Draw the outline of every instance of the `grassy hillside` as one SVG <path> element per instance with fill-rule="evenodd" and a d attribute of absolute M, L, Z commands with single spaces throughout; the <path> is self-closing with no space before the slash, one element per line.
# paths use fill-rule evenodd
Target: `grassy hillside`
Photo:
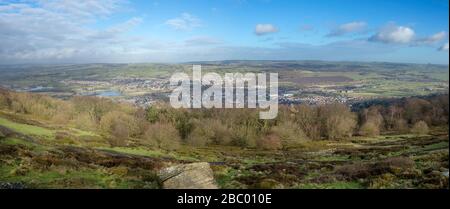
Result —
<path fill-rule="evenodd" d="M 3 135 L 8 134 L 0 140 L 0 152 L 2 164 L 0 168 L 0 182 L 6 182 L 33 188 L 161 188 L 155 173 L 163 166 L 178 163 L 205 161 L 212 163 L 216 179 L 221 188 L 448 188 L 448 178 L 441 173 L 448 171 L 448 131 L 444 129 L 433 130 L 433 134 L 421 136 L 411 135 L 391 135 L 371 138 L 357 137 L 336 143 L 331 141 L 307 142 L 287 151 L 260 151 L 252 149 L 241 149 L 233 147 L 218 146 L 199 148 L 184 146 L 176 152 L 169 152 L 154 150 L 144 147 L 111 147 L 107 144 L 87 145 L 78 146 L 63 140 L 53 140 L 49 141 L 34 134 L 36 138 L 4 128 L 13 123 L 2 118 L 0 125 Z M 85 142 L 75 141 L 76 144 L 85 144 Z"/>
<path fill-rule="evenodd" d="M 400 121 L 390 129 L 389 114 L 383 112 L 398 106 L 366 110 L 359 113 L 348 112 L 345 121 L 355 120 L 355 126 L 340 134 L 329 125 L 323 126 L 313 118 L 310 122 L 317 123 L 318 135 L 308 132 L 312 128 L 303 123 L 306 116 L 305 109 L 282 109 L 279 118 L 271 124 L 251 119 L 252 112 L 205 111 L 191 112 L 161 108 L 144 110 L 102 99 L 92 98 L 79 98 L 69 101 L 62 101 L 39 95 L 3 91 L 0 103 L 0 187 L 11 188 L 161 188 L 156 172 L 161 168 L 175 164 L 194 162 L 210 162 L 220 188 L 448 188 L 448 157 L 449 151 L 448 118 L 429 117 L 428 108 L 440 114 L 438 99 L 420 100 L 414 99 L 408 103 L 399 103 L 404 109 Z M 320 109 L 324 121 L 334 118 L 332 109 Z M 431 106 L 418 114 L 418 104 Z M 231 120 L 229 128 L 220 118 Z M 380 130 L 372 131 L 373 125 L 381 121 L 377 126 Z M 444 103 L 442 111 L 448 111 L 448 106 Z M 294 115 L 302 115 L 297 120 Z M 247 128 L 238 130 L 237 126 Z M 312 107 L 307 111 L 316 111 Z"/>

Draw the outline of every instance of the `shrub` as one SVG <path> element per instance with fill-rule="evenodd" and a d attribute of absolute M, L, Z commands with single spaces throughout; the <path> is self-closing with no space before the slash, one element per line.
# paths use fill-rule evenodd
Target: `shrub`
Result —
<path fill-rule="evenodd" d="M 231 137 L 230 132 L 234 131 L 230 129 L 225 125 L 221 123 L 221 122 L 217 120 L 214 120 L 210 122 L 207 127 L 212 130 L 213 130 L 214 134 L 214 137 L 210 139 L 212 143 L 218 145 L 229 145 L 231 141 Z"/>
<path fill-rule="evenodd" d="M 72 103 L 74 107 L 74 111 L 77 113 L 85 113 L 89 114 L 92 119 L 95 123 L 99 122 L 104 115 L 114 110 L 118 110 L 120 108 L 117 104 L 110 100 L 105 98 L 91 97 L 77 97 L 79 96 L 75 97 L 70 100 Z"/>
<path fill-rule="evenodd" d="M 100 128 L 105 132 L 113 136 L 121 138 L 127 138 L 131 136 L 136 136 L 139 132 L 138 128 L 139 128 L 134 117 L 122 112 L 117 111 L 113 111 L 104 115 L 101 119 L 100 124 Z"/>
<path fill-rule="evenodd" d="M 140 130 L 134 117 L 123 112 L 113 111 L 108 113 L 104 114 L 100 121 L 100 128 L 104 133 L 108 134 L 108 139 L 111 145 L 116 146 L 124 146 L 128 145 L 128 140 L 130 137 L 134 137 L 138 135 Z"/>
<path fill-rule="evenodd" d="M 9 106 L 9 102 L 8 100 L 9 96 L 8 98 L 9 94 L 5 91 L 2 91 L 0 88 L 0 108 L 8 108 Z"/>
<path fill-rule="evenodd" d="M 373 106 L 363 110 L 362 111 L 360 114 L 361 119 L 363 123 L 371 123 L 375 126 L 380 130 L 383 127 L 384 119 L 380 112 L 380 109 L 382 109 L 382 107 L 377 106 Z"/>
<path fill-rule="evenodd" d="M 55 115 L 54 115 L 51 120 L 53 123 L 61 125 L 67 124 L 70 120 L 71 119 L 69 114 L 63 113 L 59 113 Z"/>
<path fill-rule="evenodd" d="M 320 119 L 318 119 L 322 122 L 323 132 L 323 136 L 327 137 L 327 138 L 332 140 L 341 139 L 345 137 L 351 137 L 357 124 L 356 119 L 356 115 L 350 111 L 348 107 L 342 104 L 330 104 L 332 105 L 327 105 L 319 107 L 319 111 Z"/>
<path fill-rule="evenodd" d="M 308 140 L 307 136 L 304 133 L 295 123 L 288 121 L 284 122 L 283 122 L 276 126 L 272 127 L 271 132 L 280 137 L 281 142 L 284 149 L 287 149 L 291 147 L 295 147 Z"/>
<path fill-rule="evenodd" d="M 64 140 L 68 138 L 71 138 L 71 136 L 68 132 L 62 131 L 57 131 L 55 134 L 55 139 L 58 140 Z"/>
<path fill-rule="evenodd" d="M 63 125 L 67 124 L 74 118 L 75 114 L 75 110 L 73 104 L 69 102 L 65 101 L 58 101 L 58 102 L 55 107 L 56 110 L 55 111 L 51 118 L 51 121 L 57 124 L 59 124 Z"/>
<path fill-rule="evenodd" d="M 408 132 L 408 125 L 406 120 L 402 119 L 399 119 L 394 122 L 394 130 L 398 131 L 399 133 L 403 133 Z"/>
<path fill-rule="evenodd" d="M 193 122 L 187 113 L 188 112 L 181 112 L 174 117 L 174 121 L 175 127 L 178 131 L 179 134 L 182 139 L 187 139 L 187 138 L 194 128 Z"/>
<path fill-rule="evenodd" d="M 369 176 L 370 176 L 370 166 L 367 166 L 369 165 L 363 163 L 357 162 L 357 163 L 340 166 L 336 168 L 336 173 L 337 173 L 349 179 L 354 179 L 365 178 Z"/>
<path fill-rule="evenodd" d="M 146 113 L 146 117 L 147 121 L 149 121 L 151 123 L 157 122 L 159 120 L 160 112 L 157 108 L 158 107 L 151 106 L 147 108 Z"/>
<path fill-rule="evenodd" d="M 282 144 L 280 139 L 277 135 L 273 134 L 270 134 L 256 141 L 258 150 L 259 149 L 266 150 L 278 150 L 282 148 Z"/>
<path fill-rule="evenodd" d="M 76 128 L 84 130 L 94 131 L 97 129 L 98 125 L 88 112 L 84 112 L 86 113 L 80 113 L 76 115 L 73 121 L 74 124 Z"/>
<path fill-rule="evenodd" d="M 167 123 L 162 123 L 156 122 L 156 123 L 149 125 L 148 129 L 147 130 L 144 134 L 142 141 L 146 144 L 158 148 L 168 150 L 175 150 L 179 148 L 181 143 L 181 140 L 178 134 L 177 135 L 177 130 L 171 124 Z"/>
<path fill-rule="evenodd" d="M 376 124 L 372 122 L 365 122 L 361 127 L 359 131 L 359 134 L 363 136 L 378 136 L 380 133 L 379 126 Z"/>
<path fill-rule="evenodd" d="M 187 140 L 187 143 L 190 145 L 200 147 L 208 145 L 206 144 L 211 144 L 211 140 L 214 136 L 215 135 L 213 131 L 213 130 L 203 127 L 196 127 L 190 135 Z"/>
<path fill-rule="evenodd" d="M 398 186 L 399 186 L 396 182 L 396 176 L 392 174 L 388 173 L 385 173 L 375 178 L 370 180 L 369 187 L 369 188 L 374 189 L 381 189 L 394 188 Z"/>
<path fill-rule="evenodd" d="M 196 146 L 204 146 L 208 144 L 223 145 L 230 144 L 231 138 L 230 134 L 231 130 L 229 130 L 227 126 L 223 124 L 219 121 L 215 119 L 206 119 L 202 120 L 194 120 L 194 129 L 188 138 L 187 141 L 188 144 Z"/>
<path fill-rule="evenodd" d="M 123 147 L 128 145 L 127 140 L 126 138 L 123 138 L 115 136 L 108 136 L 110 137 L 106 138 L 109 144 L 113 147 Z"/>
<path fill-rule="evenodd" d="M 241 147 L 254 147 L 256 146 L 257 138 L 259 137 L 256 131 L 255 130 L 245 126 L 238 126 L 232 128 L 231 139 L 231 145 L 233 145 Z"/>
<path fill-rule="evenodd" d="M 298 108 L 291 106 L 290 111 L 293 115 L 294 113 L 295 121 L 299 126 L 299 127 L 306 135 L 309 138 L 313 140 L 320 139 L 322 134 L 321 133 L 321 121 L 318 120 L 319 116 L 317 109 L 310 106 L 305 105 L 301 105 L 297 107 Z"/>
<path fill-rule="evenodd" d="M 423 121 L 418 121 L 418 122 L 414 124 L 411 130 L 412 133 L 415 134 L 419 135 L 428 134 L 429 130 L 427 123 L 426 123 Z"/>
<path fill-rule="evenodd" d="M 15 113 L 19 113 L 26 114 L 27 112 L 25 108 L 20 102 L 16 101 L 12 101 L 11 104 L 11 110 L 15 112 Z"/>
<path fill-rule="evenodd" d="M 418 98 L 408 98 L 405 103 L 404 106 L 405 114 L 405 119 L 407 119 L 408 120 L 410 124 L 414 124 L 422 120 L 426 120 L 428 123 L 431 118 L 431 112 L 433 109 L 430 102 L 426 100 Z"/>
<path fill-rule="evenodd" d="M 328 117 L 326 121 L 326 135 L 329 139 L 333 140 L 337 139 L 341 139 L 345 137 L 351 137 L 356 126 L 356 121 L 354 117 L 351 114 L 347 115 L 333 115 Z"/>

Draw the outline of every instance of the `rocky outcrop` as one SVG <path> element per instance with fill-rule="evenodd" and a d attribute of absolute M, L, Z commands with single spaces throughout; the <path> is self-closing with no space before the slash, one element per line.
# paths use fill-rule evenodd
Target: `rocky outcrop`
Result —
<path fill-rule="evenodd" d="M 0 182 L 0 189 L 26 189 L 26 186 L 24 184 L 15 182 L 16 183 L 6 182 Z"/>
<path fill-rule="evenodd" d="M 216 189 L 218 188 L 215 182 L 212 170 L 210 167 L 209 163 L 203 162 L 201 163 L 183 164 L 170 167 L 160 170 L 159 177 L 163 184 L 163 189 Z"/>

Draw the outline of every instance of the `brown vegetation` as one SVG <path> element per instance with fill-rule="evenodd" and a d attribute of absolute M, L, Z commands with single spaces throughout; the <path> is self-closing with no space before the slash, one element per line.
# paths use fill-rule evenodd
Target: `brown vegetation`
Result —
<path fill-rule="evenodd" d="M 430 126 L 448 125 L 448 95 L 436 96 L 425 99 L 414 98 L 404 99 L 387 106 L 373 106 L 358 112 L 352 112 L 348 106 L 341 104 L 334 104 L 318 106 L 297 105 L 293 106 L 280 106 L 278 119 L 272 120 L 260 120 L 258 116 L 258 110 L 244 109 L 220 109 L 196 110 L 174 109 L 164 104 L 155 105 L 144 110 L 125 103 L 116 103 L 104 98 L 88 97 L 75 97 L 67 101 L 55 99 L 47 96 L 35 94 L 10 92 L 5 90 L 0 90 L 0 108 L 11 112 L 29 115 L 39 120 L 46 121 L 50 124 L 73 127 L 102 134 L 109 141 L 112 146 L 126 146 L 134 143 L 151 145 L 156 148 L 172 150 L 177 148 L 181 144 L 188 144 L 194 146 L 219 145 L 228 145 L 268 150 L 287 149 L 307 140 L 335 140 L 344 139 L 356 134 L 367 136 L 376 136 L 385 131 L 396 132 L 406 132 L 409 128 L 412 133 L 426 134 Z"/>
<path fill-rule="evenodd" d="M 420 121 L 416 122 L 413 126 L 411 130 L 412 133 L 420 135 L 427 134 L 428 134 L 429 130 L 427 123 L 426 123 L 423 121 Z"/>

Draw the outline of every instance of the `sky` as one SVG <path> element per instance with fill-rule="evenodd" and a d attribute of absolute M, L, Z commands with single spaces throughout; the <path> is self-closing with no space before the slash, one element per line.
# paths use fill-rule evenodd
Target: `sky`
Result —
<path fill-rule="evenodd" d="M 193 61 L 236 60 L 304 60 L 392 62 L 449 64 L 449 0 L 443 0 L 78 0 L 0 0 L 0 64 L 47 63 L 117 63 L 152 62 L 175 63 Z"/>

